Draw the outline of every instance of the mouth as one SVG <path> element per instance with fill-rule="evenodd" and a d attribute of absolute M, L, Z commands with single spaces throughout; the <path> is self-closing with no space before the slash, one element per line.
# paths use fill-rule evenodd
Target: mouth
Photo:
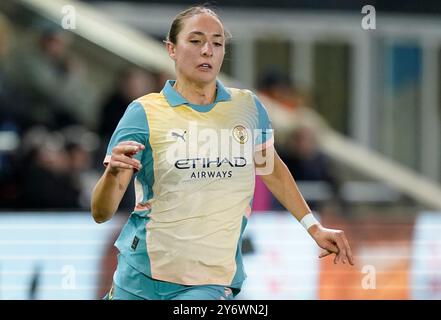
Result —
<path fill-rule="evenodd" d="M 212 69 L 212 65 L 207 63 L 203 63 L 199 65 L 198 64 L 198 68 L 200 68 L 204 70 L 208 70 Z"/>

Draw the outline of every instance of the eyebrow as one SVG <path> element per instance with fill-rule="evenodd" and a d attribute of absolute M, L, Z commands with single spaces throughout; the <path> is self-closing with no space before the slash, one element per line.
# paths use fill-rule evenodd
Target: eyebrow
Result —
<path fill-rule="evenodd" d="M 191 34 L 189 35 L 198 35 L 203 36 L 206 34 L 200 31 L 193 31 L 189 33 Z M 223 35 L 221 34 L 214 34 L 213 37 L 223 37 Z"/>

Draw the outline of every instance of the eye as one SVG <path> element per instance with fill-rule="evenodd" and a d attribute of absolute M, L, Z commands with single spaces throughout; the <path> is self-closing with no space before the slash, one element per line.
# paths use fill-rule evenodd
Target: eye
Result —
<path fill-rule="evenodd" d="M 213 44 L 217 47 L 222 47 L 222 43 L 216 42 Z"/>
<path fill-rule="evenodd" d="M 194 39 L 189 41 L 192 42 L 190 43 L 197 44 L 201 42 L 202 41 Z"/>

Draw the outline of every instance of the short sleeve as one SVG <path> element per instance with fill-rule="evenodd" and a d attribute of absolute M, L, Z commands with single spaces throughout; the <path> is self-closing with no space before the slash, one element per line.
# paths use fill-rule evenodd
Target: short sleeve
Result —
<path fill-rule="evenodd" d="M 274 144 L 273 129 L 267 111 L 265 107 L 261 102 L 259 98 L 253 93 L 253 98 L 257 109 L 258 117 L 258 126 L 255 133 L 254 137 L 255 141 L 255 151 L 263 150 L 270 146 Z"/>
<path fill-rule="evenodd" d="M 135 141 L 140 143 L 147 147 L 149 136 L 149 131 L 146 113 L 142 105 L 138 102 L 134 101 L 127 108 L 125 112 L 112 135 L 106 151 L 106 156 L 103 162 L 106 166 L 109 162 L 112 150 L 116 145 L 123 141 Z M 136 154 L 135 158 L 140 161 L 142 157 L 142 151 Z"/>

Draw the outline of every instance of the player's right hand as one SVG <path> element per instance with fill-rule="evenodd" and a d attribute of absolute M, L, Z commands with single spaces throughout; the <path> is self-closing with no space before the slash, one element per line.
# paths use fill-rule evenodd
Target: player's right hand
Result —
<path fill-rule="evenodd" d="M 111 173 L 115 174 L 119 172 L 123 169 L 132 169 L 138 171 L 142 168 L 140 161 L 134 158 L 133 158 L 140 150 L 144 150 L 146 148 L 143 144 L 133 141 L 123 141 L 118 144 L 112 149 L 112 153 L 109 162 L 108 166 Z"/>
<path fill-rule="evenodd" d="M 344 265 L 348 261 L 350 265 L 354 265 L 354 260 L 352 252 L 348 241 L 345 234 L 342 230 L 337 230 L 325 228 L 319 224 L 316 224 L 309 228 L 308 230 L 314 239 L 320 247 L 325 250 L 319 255 L 319 259 L 335 253 L 334 264 L 337 264 L 340 260 Z"/>

